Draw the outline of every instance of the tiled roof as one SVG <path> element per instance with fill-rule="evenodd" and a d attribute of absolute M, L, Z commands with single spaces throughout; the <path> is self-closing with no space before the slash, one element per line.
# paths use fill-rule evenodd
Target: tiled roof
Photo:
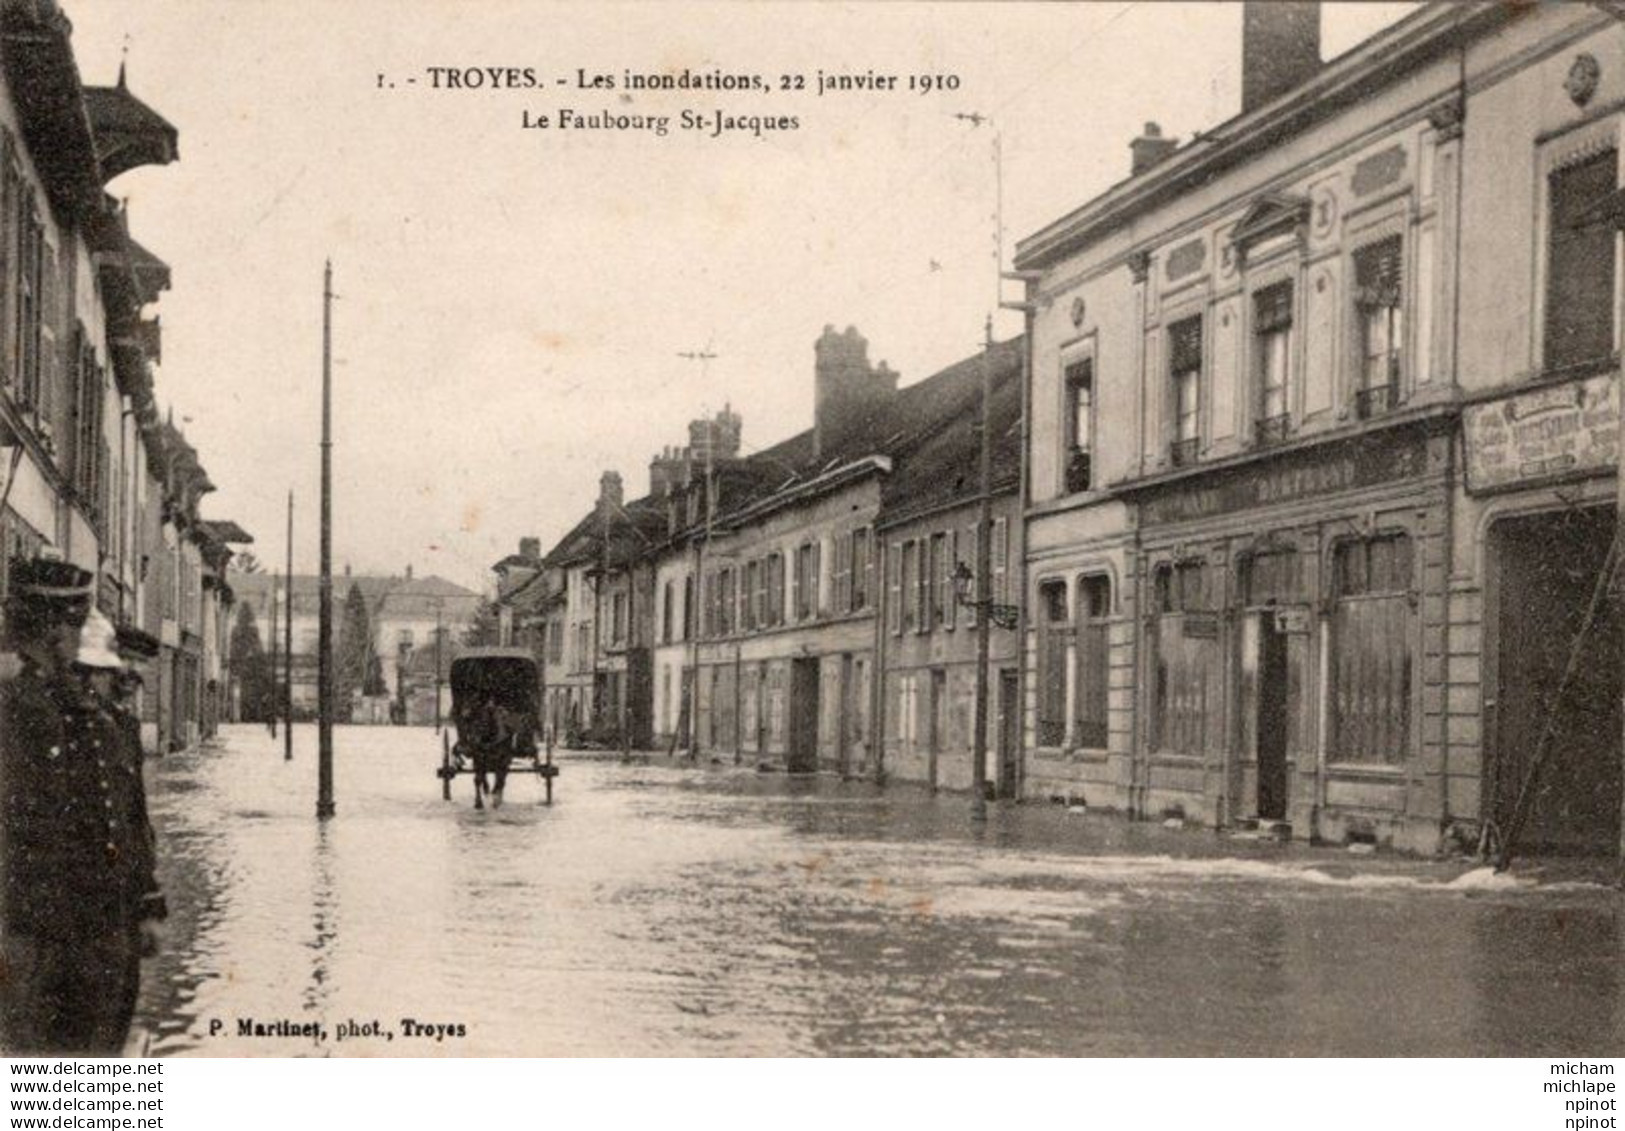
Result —
<path fill-rule="evenodd" d="M 333 579 L 333 604 L 337 618 L 352 585 L 358 586 L 374 616 L 429 617 L 440 611 L 449 621 L 470 616 L 481 599 L 479 594 L 438 576 L 412 578 L 371 575 L 336 575 Z M 230 581 L 241 601 L 259 604 L 272 584 L 274 575 L 263 572 L 248 574 L 233 571 Z M 295 574 L 292 580 L 293 604 L 296 612 L 312 613 L 318 608 L 320 596 L 320 575 Z M 274 579 L 279 588 L 286 582 L 279 576 Z"/>
<path fill-rule="evenodd" d="M 979 487 L 977 476 L 978 443 L 976 427 L 981 391 L 983 354 L 978 353 L 893 394 L 858 428 L 851 431 L 837 448 L 815 454 L 812 428 L 738 462 L 745 471 L 733 493 L 725 481 L 719 488 L 724 517 L 841 466 L 875 454 L 892 459 L 894 469 L 884 488 L 883 514 L 931 508 L 959 496 L 973 499 Z M 1020 336 L 994 345 L 987 356 L 994 368 L 994 483 L 1013 482 L 1019 473 L 1019 384 L 1024 341 Z"/>

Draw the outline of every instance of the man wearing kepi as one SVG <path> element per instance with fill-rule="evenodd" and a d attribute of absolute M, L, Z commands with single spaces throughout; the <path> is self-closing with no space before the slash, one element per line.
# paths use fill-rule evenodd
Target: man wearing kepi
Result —
<path fill-rule="evenodd" d="M 91 575 L 64 562 L 42 559 L 14 564 L 6 606 L 6 628 L 21 669 L 0 688 L 0 818 L 4 839 L 3 967 L 0 972 L 0 1046 L 12 1053 L 117 1054 L 127 1035 L 141 955 L 154 938 L 146 922 L 163 913 L 153 876 L 152 845 L 140 780 L 139 751 L 126 751 L 125 729 L 93 685 L 120 668 L 110 623 L 90 611 Z"/>

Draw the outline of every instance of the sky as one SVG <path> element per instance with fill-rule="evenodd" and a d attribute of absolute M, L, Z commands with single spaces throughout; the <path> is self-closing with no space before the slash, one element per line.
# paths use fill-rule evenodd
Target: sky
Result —
<path fill-rule="evenodd" d="M 977 350 L 990 312 L 1000 339 L 1020 332 L 1019 314 L 997 311 L 997 266 L 1021 239 L 1127 176 L 1129 142 L 1148 120 L 1182 140 L 1239 110 L 1240 4 L 550 3 L 486 0 L 64 0 L 83 81 L 108 84 L 125 60 L 130 90 L 178 127 L 180 161 L 124 174 L 108 189 L 128 201 L 133 236 L 173 268 L 173 286 L 155 306 L 164 330 L 157 389 L 220 489 L 203 502 L 204 516 L 239 521 L 267 566 L 284 562 L 287 492 L 295 493 L 294 569 L 317 569 L 323 262 L 333 261 L 334 564 L 361 572 L 437 574 L 480 590 L 523 535 L 554 543 L 591 507 L 602 471 L 619 470 L 629 499 L 647 493 L 649 457 L 685 440 L 687 421 L 729 405 L 741 415 L 747 454 L 811 426 L 813 344 L 826 325 L 856 325 L 906 386 Z M 1330 59 L 1413 8 L 1414 4 L 1326 4 L 1322 51 Z M 626 91 L 626 72 L 760 74 L 766 91 Z M 562 110 L 670 117 L 669 132 L 560 129 Z M 796 119 L 795 130 L 678 129 L 682 113 Z M 470 86 L 475 68 L 529 68 L 540 88 Z M 896 76 L 893 88 L 818 91 L 819 75 Z M 614 89 L 583 89 L 594 74 L 614 79 Z M 908 90 L 908 76 L 928 76 L 932 90 Z"/>

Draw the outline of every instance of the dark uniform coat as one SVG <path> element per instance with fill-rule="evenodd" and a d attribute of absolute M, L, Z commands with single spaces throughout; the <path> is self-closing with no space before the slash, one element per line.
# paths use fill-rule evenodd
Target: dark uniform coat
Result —
<path fill-rule="evenodd" d="M 129 731 L 116 708 L 68 678 L 51 678 L 30 666 L 0 691 L 0 741 L 5 832 L 6 1042 L 15 1051 L 118 1053 L 126 1035 L 139 979 L 139 920 L 163 913 L 154 873 L 153 837 L 146 811 L 139 745 L 130 750 Z"/>

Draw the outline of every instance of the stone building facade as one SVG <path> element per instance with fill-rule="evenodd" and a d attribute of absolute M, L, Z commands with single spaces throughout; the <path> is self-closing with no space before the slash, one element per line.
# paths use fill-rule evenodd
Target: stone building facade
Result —
<path fill-rule="evenodd" d="M 1613 536 L 1618 441 L 1618 238 L 1605 204 L 1619 187 L 1617 59 L 1625 34 L 1616 20 L 1580 5 L 1531 8 L 1429 5 L 1329 63 L 1321 62 L 1311 5 L 1248 4 L 1244 70 L 1267 58 L 1277 78 L 1245 85 L 1242 113 L 1183 146 L 1147 129 L 1130 179 L 1020 243 L 1016 266 L 1035 273 L 1028 550 L 1031 766 L 1067 766 L 1089 803 L 1225 826 L 1254 822 L 1300 838 L 1376 841 L 1428 852 L 1497 832 L 1552 719 L 1564 750 L 1531 826 L 1542 844 L 1618 849 L 1620 801 L 1619 638 L 1607 601 L 1591 602 Z M 1081 742 L 1084 659 L 1075 643 L 1098 609 L 1106 707 L 1103 753 Z M 1564 663 L 1578 653 L 1584 677 L 1563 683 Z"/>

